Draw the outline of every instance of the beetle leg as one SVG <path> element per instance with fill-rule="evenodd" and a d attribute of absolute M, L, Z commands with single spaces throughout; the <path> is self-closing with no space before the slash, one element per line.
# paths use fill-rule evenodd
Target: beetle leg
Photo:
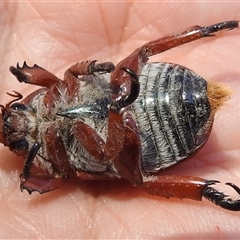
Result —
<path fill-rule="evenodd" d="M 187 29 L 165 37 L 154 41 L 152 41 L 144 45 L 140 48 L 139 54 L 141 55 L 141 59 L 143 59 L 147 60 L 148 57 L 152 56 L 170 49 L 184 44 L 205 37 L 214 36 L 214 33 L 224 30 L 231 30 L 235 28 L 238 28 L 238 21 L 226 21 L 224 22 L 223 22 L 208 26 L 200 26 L 196 25 L 191 27 Z"/>
<path fill-rule="evenodd" d="M 205 179 L 200 178 L 196 177 L 182 176 L 168 176 L 162 175 L 164 176 L 153 176 L 145 177 L 141 186 L 140 184 L 140 187 L 144 189 L 144 190 L 152 195 L 155 195 L 168 198 L 172 197 L 179 198 L 187 198 L 200 201 L 202 197 L 202 194 L 204 190 L 208 185 Z"/>
<path fill-rule="evenodd" d="M 95 63 L 98 61 L 94 60 L 92 61 L 84 61 L 80 63 L 76 63 L 76 64 L 71 66 L 65 73 L 64 78 L 64 80 L 68 80 L 68 79 L 73 77 L 77 78 L 80 75 L 94 75 L 95 73 L 99 73 L 103 74 L 112 72 L 115 68 L 114 64 L 111 62 L 106 62 L 98 64 Z"/>
<path fill-rule="evenodd" d="M 118 177 L 111 174 L 105 173 L 99 172 L 101 173 L 87 172 L 80 169 L 77 169 L 75 172 L 75 176 L 76 176 L 82 180 L 92 181 L 96 181 L 113 180 L 119 180 L 119 178 Z"/>
<path fill-rule="evenodd" d="M 62 139 L 58 134 L 58 132 L 57 127 L 51 125 L 46 131 L 45 135 L 46 143 L 45 142 L 47 149 L 48 155 L 51 160 L 51 164 L 53 165 L 53 169 L 59 174 L 62 176 L 70 176 L 72 173 L 72 169 L 69 163 L 68 158 L 64 144 Z"/>
<path fill-rule="evenodd" d="M 127 68 L 123 68 L 119 70 L 121 70 L 125 71 L 131 78 L 131 83 L 129 91 L 130 92 L 128 96 L 124 98 L 121 96 L 121 92 L 119 92 L 120 96 L 118 97 L 114 97 L 116 98 L 115 103 L 113 100 L 112 109 L 113 109 L 118 112 L 123 108 L 130 105 L 131 104 L 136 100 L 139 94 L 140 89 L 140 85 L 138 76 L 137 75 L 132 69 Z M 123 89 L 123 86 L 122 87 Z"/>
<path fill-rule="evenodd" d="M 201 201 L 203 197 L 223 208 L 234 211 L 240 211 L 240 200 L 233 200 L 223 193 L 209 186 L 220 182 L 219 181 L 202 179 L 202 178 L 186 176 L 147 176 L 149 177 L 144 177 L 142 185 L 138 186 L 140 187 L 150 194 L 168 198 L 172 197 L 179 198 L 186 198 Z M 231 183 L 225 183 L 235 189 L 240 196 L 240 188 Z"/>
<path fill-rule="evenodd" d="M 47 175 L 33 174 L 31 173 L 27 179 L 23 178 L 22 174 L 20 177 L 21 181 L 20 186 L 21 191 L 25 190 L 24 189 L 28 191 L 29 195 L 30 194 L 35 191 L 36 191 L 42 194 L 56 189 L 61 187 L 67 179 L 63 176 L 56 178 L 55 176 L 51 175 Z"/>
<path fill-rule="evenodd" d="M 92 60 L 94 61 L 84 61 L 80 63 L 75 63 L 77 64 L 73 65 L 68 69 L 66 71 L 64 75 L 64 80 L 63 85 L 64 83 L 64 89 L 67 89 L 67 93 L 68 97 L 67 98 L 68 102 L 70 102 L 76 97 L 77 97 L 79 85 L 78 79 L 79 80 L 78 76 L 83 75 L 92 75 L 97 74 L 95 73 L 102 74 L 109 73 L 113 71 L 115 67 L 113 63 L 109 62 L 107 62 L 96 64 L 97 60 Z"/>
<path fill-rule="evenodd" d="M 240 188 L 235 185 L 236 184 L 230 183 L 226 183 L 226 185 L 228 185 L 232 187 L 238 194 L 239 195 L 239 199 L 235 200 L 232 199 L 227 195 L 211 187 L 209 187 L 211 184 L 211 180 L 209 185 L 205 188 L 203 192 L 203 196 L 210 201 L 211 201 L 215 204 L 225 209 L 235 211 L 239 211 L 240 209 Z M 215 183 L 214 180 L 212 184 L 214 184 Z"/>
<path fill-rule="evenodd" d="M 108 138 L 105 144 L 103 140 L 94 129 L 84 123 L 80 122 L 74 123 L 72 130 L 74 137 L 86 150 L 89 154 L 93 156 L 97 161 L 106 163 L 113 162 L 114 166 L 120 173 L 125 178 L 134 185 L 138 185 L 142 183 L 142 179 L 139 167 L 140 151 L 140 142 L 137 131 L 137 128 L 131 116 L 127 113 L 123 116 L 119 114 L 114 111 L 110 110 L 109 117 L 108 134 Z"/>
<path fill-rule="evenodd" d="M 21 181 L 20 186 L 21 190 L 26 189 L 30 195 L 33 191 L 37 191 L 40 193 L 51 191 L 60 187 L 73 173 L 72 169 L 68 161 L 67 153 L 66 152 L 65 147 L 61 138 L 57 135 L 57 131 L 52 127 L 48 127 L 46 134 L 46 144 L 48 155 L 50 159 L 49 161 L 52 165 L 54 173 L 50 174 L 43 173 L 39 174 L 30 172 L 31 166 L 39 148 L 39 144 L 35 144 L 30 151 L 25 163 L 23 173 L 20 177 Z"/>
<path fill-rule="evenodd" d="M 141 147 L 138 131 L 134 121 L 128 113 L 121 115 L 110 109 L 109 115 L 108 132 L 108 137 L 105 146 L 105 160 L 109 161 L 113 161 L 114 166 L 130 183 L 134 185 L 138 185 L 142 183 L 142 177 L 140 172 L 139 165 L 140 165 L 139 160 L 141 158 L 140 149 L 140 145 Z"/>
<path fill-rule="evenodd" d="M 22 82 L 35 85 L 46 87 L 48 88 L 56 83 L 60 80 L 56 76 L 44 69 L 35 64 L 34 65 L 33 67 L 29 67 L 26 63 L 25 60 L 22 67 L 21 68 L 17 62 L 17 67 L 11 66 L 9 70 L 18 80 L 20 82 Z"/>
<path fill-rule="evenodd" d="M 204 37 L 214 36 L 214 33 L 220 31 L 225 30 L 230 30 L 238 27 L 238 21 L 228 21 L 202 27 L 197 25 L 171 35 L 149 42 L 145 44 L 141 47 L 135 50 L 134 52 L 117 64 L 115 69 L 111 75 L 111 83 L 113 89 L 118 89 L 124 82 L 128 80 L 120 70 L 122 68 L 127 68 L 125 67 L 131 68 L 134 72 L 139 73 L 143 64 L 147 62 L 149 57 L 155 55 L 186 43 L 191 42 Z"/>
<path fill-rule="evenodd" d="M 76 141 L 84 148 L 85 148 L 88 153 L 93 156 L 97 161 L 102 162 L 104 157 L 104 146 L 105 144 L 103 140 L 98 134 L 95 130 L 86 124 L 80 121 L 75 123 L 74 123 L 71 131 L 74 137 L 74 142 Z"/>

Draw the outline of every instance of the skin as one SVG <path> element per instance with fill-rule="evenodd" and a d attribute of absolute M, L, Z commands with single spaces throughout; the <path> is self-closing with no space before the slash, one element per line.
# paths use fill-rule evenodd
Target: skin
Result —
<path fill-rule="evenodd" d="M 103 238 L 129 238 L 133 239 L 186 238 L 190 239 L 199 238 L 215 239 L 216 238 L 233 239 L 240 235 L 239 224 L 240 218 L 239 213 L 224 210 L 207 201 L 199 202 L 189 200 L 167 199 L 151 196 L 139 189 L 135 188 L 124 182 L 83 182 L 77 179 L 70 179 L 61 189 L 42 195 L 34 192 L 31 196 L 26 192 L 19 192 L 19 176 L 22 171 L 23 160 L 1 145 L 0 178 L 0 213 L 0 238 Z M 89 59 L 116 63 L 129 54 L 136 48 L 146 42 L 194 25 L 208 25 L 226 20 L 240 20 L 240 7 L 238 3 L 115 3 L 31 3 L 26 1 L 22 3 L 0 3 L 1 15 L 0 21 L 2 62 L 0 67 L 1 83 L 0 104 L 6 104 L 10 98 L 5 93 L 14 89 L 25 96 L 37 88 L 24 84 L 20 84 L 8 71 L 9 66 L 26 60 L 29 65 L 36 63 L 61 77 L 66 69 L 76 62 Z M 240 169 L 239 165 L 240 145 L 239 137 L 240 131 L 239 117 L 240 111 L 240 70 L 239 66 L 240 30 L 219 33 L 216 38 L 203 39 L 169 51 L 150 60 L 174 62 L 188 67 L 207 79 L 225 84 L 233 90 L 232 98 L 216 113 L 214 126 L 208 142 L 201 151 L 190 160 L 165 173 L 170 174 L 189 175 L 226 182 L 233 182 L 240 187 Z M 219 188 L 235 196 L 237 195 L 222 184 Z"/>

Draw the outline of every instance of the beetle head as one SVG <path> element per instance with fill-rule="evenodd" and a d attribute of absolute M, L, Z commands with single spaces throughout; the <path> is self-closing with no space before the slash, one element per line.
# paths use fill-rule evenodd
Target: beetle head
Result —
<path fill-rule="evenodd" d="M 14 92 L 18 95 L 8 94 L 17 98 L 5 105 L 7 106 L 0 105 L 2 112 L 0 115 L 0 140 L 5 146 L 9 147 L 10 150 L 19 155 L 24 155 L 28 152 L 29 148 L 29 143 L 32 133 L 36 130 L 36 125 L 35 114 L 32 108 L 19 102 L 14 102 L 22 98 L 22 95 L 16 92 Z"/>

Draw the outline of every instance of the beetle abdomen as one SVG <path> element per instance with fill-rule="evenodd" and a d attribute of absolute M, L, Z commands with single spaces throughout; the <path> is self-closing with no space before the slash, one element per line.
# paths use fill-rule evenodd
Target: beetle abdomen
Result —
<path fill-rule="evenodd" d="M 155 172 L 173 165 L 182 160 L 186 159 L 205 143 L 212 127 L 213 117 L 207 95 L 207 82 L 202 78 L 189 69 L 178 65 L 166 63 L 155 63 L 151 64 L 146 64 L 143 68 L 140 74 L 140 81 L 141 87 L 138 99 L 134 102 L 133 106 L 140 135 L 142 150 L 142 171 L 146 173 Z"/>

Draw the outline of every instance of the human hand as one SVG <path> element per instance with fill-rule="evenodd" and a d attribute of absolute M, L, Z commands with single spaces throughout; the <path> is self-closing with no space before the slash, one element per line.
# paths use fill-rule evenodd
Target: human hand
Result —
<path fill-rule="evenodd" d="M 22 194 L 19 189 L 19 176 L 22 171 L 23 161 L 1 145 L 0 178 L 1 215 L 0 238 L 135 238 L 139 239 L 168 238 L 237 238 L 239 234 L 239 214 L 223 210 L 207 201 L 197 202 L 189 200 L 167 199 L 151 196 L 139 189 L 133 187 L 126 183 L 112 182 L 95 182 L 87 183 L 73 178 L 58 190 L 42 195 L 35 193 L 29 196 L 25 190 Z M 196 24 L 203 26 L 227 20 L 240 20 L 240 9 L 236 3 L 115 3 L 36 3 L 28 2 L 20 3 L 0 3 L 2 15 L 0 22 L 2 33 L 1 55 L 3 60 L 1 67 L 1 79 L 2 83 L 0 103 L 4 105 L 10 99 L 5 93 L 15 89 L 25 96 L 36 88 L 26 84 L 20 84 L 8 71 L 9 66 L 27 61 L 28 65 L 38 64 L 61 78 L 68 67 L 77 62 L 89 59 L 97 59 L 101 62 L 110 61 L 117 63 L 142 44 Z M 208 179 L 215 179 L 224 182 L 232 182 L 240 186 L 240 169 L 238 164 L 240 152 L 239 135 L 240 131 L 239 116 L 240 86 L 239 51 L 240 47 L 239 30 L 220 33 L 214 38 L 203 39 L 171 50 L 154 57 L 149 61 L 165 61 L 177 63 L 189 68 L 205 78 L 223 83 L 233 89 L 233 96 L 216 114 L 214 126 L 207 144 L 194 158 L 167 172 L 169 173 L 196 176 Z M 206 8 L 213 10 L 206 12 Z"/>

